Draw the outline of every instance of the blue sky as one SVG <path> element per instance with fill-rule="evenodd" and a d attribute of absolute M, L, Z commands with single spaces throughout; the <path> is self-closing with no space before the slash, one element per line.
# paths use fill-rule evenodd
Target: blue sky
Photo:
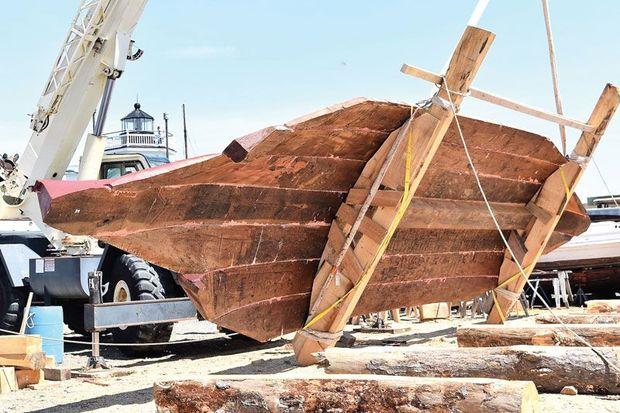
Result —
<path fill-rule="evenodd" d="M 120 118 L 129 111 L 138 93 L 143 107 L 163 125 L 162 112 L 170 113 L 170 131 L 181 137 L 181 104 L 186 103 L 191 155 L 221 151 L 231 139 L 272 124 L 277 124 L 343 100 L 359 96 L 411 102 L 427 97 L 431 88 L 425 82 L 402 75 L 398 70 L 403 62 L 438 72 L 444 66 L 474 7 L 475 0 L 414 1 L 326 0 L 279 1 L 255 0 L 150 0 L 134 34 L 137 46 L 145 50 L 143 58 L 129 65 L 116 87 L 106 130 L 118 130 Z M 27 113 L 32 113 L 79 1 L 27 0 L 3 4 L 3 23 L 0 27 L 2 63 L 0 67 L 0 152 L 21 153 L 30 135 Z M 586 121 L 605 83 L 620 83 L 620 48 L 617 43 L 620 2 L 613 0 L 584 1 L 570 0 L 549 0 L 565 114 Z M 479 88 L 553 112 L 554 106 L 541 4 L 538 0 L 492 0 L 478 26 L 494 31 L 497 37 L 474 85 Z M 518 127 L 546 135 L 559 143 L 557 126 L 468 98 L 461 109 L 463 114 Z M 620 113 L 609 129 L 595 157 L 613 191 L 620 194 L 620 183 L 617 179 L 620 148 Z M 591 166 L 577 191 L 583 196 L 607 193 L 599 177 Z M 569 149 L 578 137 L 577 133 L 569 130 Z"/>

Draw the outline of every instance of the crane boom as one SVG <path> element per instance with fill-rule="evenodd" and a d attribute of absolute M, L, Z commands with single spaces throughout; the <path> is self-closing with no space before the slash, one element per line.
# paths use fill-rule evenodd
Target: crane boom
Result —
<path fill-rule="evenodd" d="M 32 135 L 21 157 L 5 158 L 0 162 L 0 219 L 29 218 L 40 228 L 55 248 L 63 249 L 63 241 L 67 241 L 67 235 L 43 224 L 36 196 L 31 189 L 37 179 L 62 179 L 75 153 L 94 111 L 105 90 L 108 100 L 114 80 L 123 72 L 126 60 L 131 57 L 131 36 L 148 0 L 82 0 L 57 58 L 31 121 Z M 85 151 L 103 151 L 102 145 L 86 145 Z M 84 153 L 85 157 L 93 158 L 93 154 Z"/>

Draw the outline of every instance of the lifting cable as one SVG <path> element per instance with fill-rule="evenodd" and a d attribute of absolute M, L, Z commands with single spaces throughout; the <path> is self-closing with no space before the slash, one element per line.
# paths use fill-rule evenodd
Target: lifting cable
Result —
<path fill-rule="evenodd" d="M 545 22 L 547 38 L 549 56 L 554 94 L 556 106 L 556 110 L 559 115 L 563 115 L 563 108 L 559 90 L 555 52 L 551 28 L 548 4 L 548 0 L 541 0 L 542 2 L 543 14 Z M 564 125 L 559 125 L 562 152 L 565 157 L 567 153 L 566 132 L 566 129 Z"/>

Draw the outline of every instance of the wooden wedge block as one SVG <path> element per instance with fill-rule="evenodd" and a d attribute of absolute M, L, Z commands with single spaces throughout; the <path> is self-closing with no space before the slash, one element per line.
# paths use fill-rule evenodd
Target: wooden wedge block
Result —
<path fill-rule="evenodd" d="M 52 381 L 65 381 L 71 379 L 71 369 L 64 367 L 47 367 L 43 369 L 45 379 Z"/>
<path fill-rule="evenodd" d="M 159 383 L 154 384 L 154 399 L 158 410 L 171 412 L 194 411 L 213 412 L 217 411 L 245 413 L 256 412 L 337 412 L 341 413 L 366 412 L 472 412 L 476 411 L 501 412 L 538 412 L 538 393 L 532 381 L 508 381 L 477 378 L 473 379 L 418 378 L 363 375 L 345 375 L 328 378 L 307 379 L 256 375 L 258 376 L 212 376 L 206 380 Z"/>
<path fill-rule="evenodd" d="M 17 390 L 17 384 L 14 367 L 0 367 L 0 394 L 5 394 Z"/>
<path fill-rule="evenodd" d="M 419 307 L 419 317 L 420 321 L 426 321 L 438 319 L 450 319 L 450 308 L 447 302 L 440 302 L 442 303 L 425 304 Z"/>
<path fill-rule="evenodd" d="M 35 370 L 41 369 L 45 367 L 46 359 L 45 353 L 41 352 L 35 352 L 37 353 L 25 354 L 20 354 L 0 355 L 0 365 L 5 366 L 10 366 L 28 369 Z"/>
<path fill-rule="evenodd" d="M 42 370 L 17 369 L 15 372 L 15 376 L 17 381 L 17 385 L 19 389 L 23 389 L 31 385 L 39 384 L 44 382 L 44 375 Z"/>

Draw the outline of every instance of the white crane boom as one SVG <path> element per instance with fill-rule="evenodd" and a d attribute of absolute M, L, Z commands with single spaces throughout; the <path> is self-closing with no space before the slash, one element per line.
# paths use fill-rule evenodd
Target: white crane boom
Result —
<path fill-rule="evenodd" d="M 131 35 L 143 11 L 147 0 L 82 0 L 77 12 L 31 120 L 32 135 L 21 157 L 0 161 L 0 219 L 29 218 L 40 228 L 56 249 L 65 249 L 68 239 L 67 235 L 44 224 L 36 197 L 31 188 L 35 181 L 41 179 L 62 179 L 72 159 L 99 101 L 102 100 L 102 111 L 100 111 L 97 131 L 100 136 L 114 80 L 123 72 L 126 60 L 131 58 Z M 91 169 L 103 155 L 103 144 L 92 144 L 98 137 L 90 135 L 82 159 L 87 159 Z"/>

